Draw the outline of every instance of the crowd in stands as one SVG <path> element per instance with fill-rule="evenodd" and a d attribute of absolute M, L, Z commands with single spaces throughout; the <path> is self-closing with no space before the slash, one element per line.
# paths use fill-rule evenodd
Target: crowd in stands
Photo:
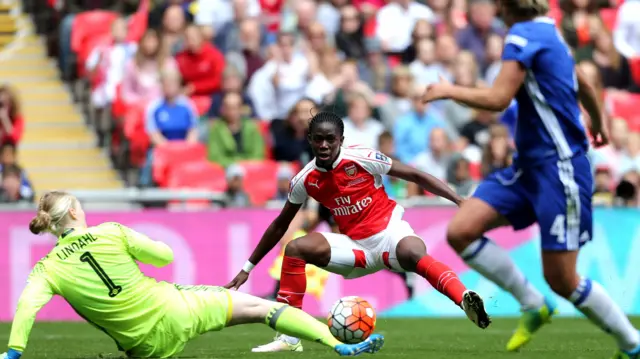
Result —
<path fill-rule="evenodd" d="M 34 194 L 31 185 L 24 172 L 17 162 L 16 149 L 24 131 L 24 119 L 21 114 L 19 101 L 15 91 L 10 85 L 2 85 L 0 88 L 0 204 L 5 203 L 28 202 L 33 200 Z"/>
<path fill-rule="evenodd" d="M 420 100 L 426 86 L 442 77 L 463 86 L 490 86 L 498 73 L 506 28 L 496 13 L 496 4 L 491 0 L 258 0 L 66 1 L 46 0 L 50 7 L 46 16 L 58 26 L 42 26 L 48 37 L 56 39 L 57 46 L 51 46 L 66 82 L 88 84 L 88 96 L 78 95 L 103 146 L 111 151 L 114 163 L 130 186 L 210 189 L 225 192 L 233 206 L 263 205 L 267 200 L 286 198 L 287 182 L 312 156 L 306 137 L 309 118 L 319 110 L 334 111 L 345 119 L 345 145 L 359 144 L 375 148 L 396 159 L 411 164 L 451 184 L 461 195 L 469 195 L 482 177 L 511 163 L 517 102 L 503 113 L 479 112 L 449 100 L 426 105 Z M 577 64 L 597 88 L 611 120 L 611 146 L 593 151 L 596 175 L 596 203 L 606 205 L 616 203 L 637 206 L 640 177 L 640 75 L 640 0 L 550 0 L 551 16 L 573 51 Z M 403 182 L 385 178 L 388 193 L 397 200 L 430 194 Z"/>

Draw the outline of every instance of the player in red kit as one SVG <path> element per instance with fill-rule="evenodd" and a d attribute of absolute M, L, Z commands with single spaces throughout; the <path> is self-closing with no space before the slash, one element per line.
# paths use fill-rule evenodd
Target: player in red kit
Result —
<path fill-rule="evenodd" d="M 428 255 L 423 240 L 417 236 L 409 224 L 402 219 L 404 209 L 388 197 L 382 184 L 382 175 L 388 175 L 416 183 L 428 191 L 458 204 L 463 200 L 445 184 L 432 176 L 391 159 L 376 150 L 360 147 L 342 147 L 344 125 L 339 116 L 330 112 L 320 112 L 311 119 L 308 138 L 315 158 L 291 180 L 289 197 L 281 212 L 265 232 L 260 242 L 239 274 L 226 287 L 238 289 L 247 279 L 251 270 L 280 240 L 307 197 L 312 197 L 330 210 L 341 233 L 311 233 L 287 244 L 281 272 L 281 282 L 277 300 L 301 309 L 306 287 L 305 265 L 309 263 L 347 278 L 356 278 L 385 269 L 414 272 L 423 277 L 435 288 L 462 308 L 468 317 L 482 329 L 491 324 L 481 297 L 476 293 L 467 289 L 451 269 Z M 301 340 L 281 334 L 271 343 L 254 348 L 253 352 L 302 351 Z"/>

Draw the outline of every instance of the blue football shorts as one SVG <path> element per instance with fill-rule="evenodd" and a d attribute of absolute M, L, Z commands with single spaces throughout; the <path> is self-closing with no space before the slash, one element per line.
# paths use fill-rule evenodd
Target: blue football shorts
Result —
<path fill-rule="evenodd" d="M 517 168 L 513 166 L 495 172 L 486 178 L 479 186 L 473 196 L 487 203 L 508 220 L 515 230 L 521 230 L 535 223 L 539 224 L 542 250 L 555 251 L 576 251 L 592 237 L 592 205 L 593 177 L 590 164 L 586 155 L 581 154 L 566 160 L 552 160 L 526 168 Z"/>

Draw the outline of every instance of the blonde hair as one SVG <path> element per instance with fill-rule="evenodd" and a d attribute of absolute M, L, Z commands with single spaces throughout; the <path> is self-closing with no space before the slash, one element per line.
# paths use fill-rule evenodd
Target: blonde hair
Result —
<path fill-rule="evenodd" d="M 529 18 L 546 15 L 550 9 L 548 0 L 502 0 L 501 5 L 508 14 L 515 17 L 520 18 Z"/>
<path fill-rule="evenodd" d="M 31 221 L 29 225 L 30 231 L 34 234 L 51 233 L 59 236 L 64 229 L 64 227 L 67 222 L 68 214 L 70 209 L 75 207 L 77 200 L 73 195 L 60 191 L 53 191 L 45 194 L 39 201 L 37 215 Z"/>
<path fill-rule="evenodd" d="M 160 80 L 162 81 L 171 80 L 175 80 L 179 82 L 183 81 L 182 80 L 182 76 L 180 72 L 176 70 L 170 69 L 172 70 L 165 70 L 160 72 Z"/>

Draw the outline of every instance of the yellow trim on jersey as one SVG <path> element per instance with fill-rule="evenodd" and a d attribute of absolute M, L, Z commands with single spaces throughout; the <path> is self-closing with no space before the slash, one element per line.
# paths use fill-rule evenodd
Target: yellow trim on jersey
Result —
<path fill-rule="evenodd" d="M 230 322 L 232 318 L 233 308 L 233 303 L 231 295 L 228 289 L 226 292 L 226 293 L 228 301 L 227 310 L 226 320 L 226 324 L 227 326 Z"/>

